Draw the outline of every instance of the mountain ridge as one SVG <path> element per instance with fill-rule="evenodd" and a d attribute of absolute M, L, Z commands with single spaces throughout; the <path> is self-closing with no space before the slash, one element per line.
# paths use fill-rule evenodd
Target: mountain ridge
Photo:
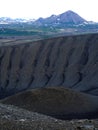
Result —
<path fill-rule="evenodd" d="M 5 17 L 1 17 L 0 20 L 1 23 L 7 23 L 8 21 L 9 24 L 17 22 L 15 23 L 26 23 L 27 21 L 27 23 L 31 22 L 35 22 L 33 23 L 38 22 L 50 23 L 57 22 L 68 23 L 72 22 L 74 24 L 79 24 L 85 22 L 86 22 L 88 21 L 84 19 L 76 13 L 70 10 L 69 10 L 65 12 L 57 15 L 52 15 L 48 17 L 44 18 L 42 18 L 42 17 L 35 20 L 36 19 L 30 19 L 32 18 L 28 19 L 23 18 L 25 19 L 19 18 L 15 18 Z"/>
<path fill-rule="evenodd" d="M 50 17 L 44 18 L 39 18 L 39 19 L 35 21 L 35 23 L 44 24 L 57 24 L 61 23 L 70 24 L 80 24 L 88 21 L 84 19 L 76 13 L 70 10 L 68 11 L 67 11 L 61 14 L 57 15 L 51 15 Z"/>
<path fill-rule="evenodd" d="M 25 35 L 31 36 L 33 35 L 35 37 L 43 38 L 57 36 L 61 36 L 71 34 L 73 35 L 74 34 L 91 33 L 97 33 L 98 31 L 98 23 L 92 22 L 93 21 L 88 21 L 83 18 L 76 13 L 72 11 L 68 11 L 58 15 L 51 15 L 50 17 L 44 18 L 40 18 L 36 20 L 32 19 L 23 19 L 19 18 L 15 19 L 8 18 L 6 17 L 0 18 L 0 36 L 27 36 Z"/>
<path fill-rule="evenodd" d="M 98 42 L 98 34 L 86 34 L 84 35 L 66 36 L 47 39 L 35 41 L 18 40 L 14 40 L 14 38 L 12 42 L 7 41 L 4 43 L 0 45 L 0 94 L 0 98 L 6 97 L 25 90 L 29 89 L 45 87 L 60 86 L 71 88 L 77 91 L 79 91 L 90 94 L 98 96 L 98 84 L 97 80 L 98 74 Z"/>

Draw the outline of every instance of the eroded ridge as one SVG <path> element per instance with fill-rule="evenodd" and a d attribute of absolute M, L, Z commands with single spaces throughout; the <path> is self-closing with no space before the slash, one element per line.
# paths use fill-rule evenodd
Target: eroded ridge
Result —
<path fill-rule="evenodd" d="M 49 39 L 43 40 L 26 42 L 22 40 L 25 43 L 20 44 L 15 41 L 11 41 L 11 46 L 10 43 L 2 45 L 0 45 L 0 98 L 28 89 L 44 87 L 51 86 L 49 87 L 56 86 L 61 86 L 71 88 L 80 91 L 95 95 L 98 95 L 98 83 L 97 79 L 98 75 L 98 34 L 85 34 L 87 35 L 68 36 Z"/>

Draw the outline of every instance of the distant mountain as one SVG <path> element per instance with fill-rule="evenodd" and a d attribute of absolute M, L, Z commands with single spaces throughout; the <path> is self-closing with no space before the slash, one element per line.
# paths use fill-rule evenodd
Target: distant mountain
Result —
<path fill-rule="evenodd" d="M 76 13 L 72 11 L 69 10 L 69 11 L 63 13 L 59 15 L 51 15 L 50 17 L 46 18 L 38 18 L 40 19 L 36 20 L 36 23 L 43 24 L 58 24 L 62 23 L 65 24 L 63 23 L 68 24 L 80 24 L 86 22 L 88 22 Z"/>
<path fill-rule="evenodd" d="M 44 38 L 48 36 L 55 36 L 59 35 L 59 36 L 71 34 L 87 33 L 91 32 L 98 32 L 98 23 L 96 23 L 92 21 L 88 21 L 84 19 L 76 13 L 70 10 L 68 11 L 58 15 L 51 15 L 50 17 L 44 18 L 40 18 L 36 20 L 34 19 L 26 19 L 18 18 L 14 19 L 7 17 L 1 17 L 0 20 L 0 35 L 18 35 L 31 35 L 39 37 Z"/>
<path fill-rule="evenodd" d="M 13 20 L 11 18 L 7 17 L 1 17 L 0 20 L 0 24 L 7 24 L 11 22 Z"/>
<path fill-rule="evenodd" d="M 0 20 L 0 24 L 4 24 L 19 23 L 31 23 L 29 22 L 40 25 L 47 24 L 54 24 L 52 25 L 59 24 L 80 24 L 84 22 L 88 22 L 76 13 L 70 10 L 68 11 L 63 13 L 59 15 L 51 15 L 50 17 L 44 18 L 40 18 L 36 20 L 32 19 L 27 19 L 29 20 L 20 18 L 13 19 L 8 17 L 1 17 Z"/>
<path fill-rule="evenodd" d="M 13 19 L 8 17 L 1 17 L 0 20 L 0 24 L 9 24 L 22 23 L 26 23 L 31 21 L 31 19 L 29 20 L 24 19 L 20 18 Z M 33 18 L 32 21 L 34 21 Z"/>
<path fill-rule="evenodd" d="M 81 17 L 76 13 L 72 11 L 68 11 L 58 16 L 61 22 L 66 23 L 80 24 L 81 23 L 86 22 L 86 20 Z"/>

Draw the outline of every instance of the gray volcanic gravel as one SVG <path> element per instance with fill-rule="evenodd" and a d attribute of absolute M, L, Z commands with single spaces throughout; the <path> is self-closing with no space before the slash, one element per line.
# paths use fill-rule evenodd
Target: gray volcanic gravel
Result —
<path fill-rule="evenodd" d="M 57 119 L 46 116 L 40 114 L 27 111 L 28 110 L 21 109 L 17 107 L 9 105 L 6 105 L 0 104 L 0 130 L 98 130 L 98 122 L 97 118 L 96 120 L 86 120 L 88 119 L 82 120 L 73 120 L 69 121 L 67 119 L 66 121 L 58 120 Z"/>

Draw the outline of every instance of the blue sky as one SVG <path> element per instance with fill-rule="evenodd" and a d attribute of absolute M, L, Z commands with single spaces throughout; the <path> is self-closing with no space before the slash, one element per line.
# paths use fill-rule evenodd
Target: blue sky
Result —
<path fill-rule="evenodd" d="M 59 14 L 64 12 L 68 10 L 70 10 L 74 11 L 87 20 L 92 21 L 98 22 L 98 0 L 0 0 L 0 17 L 4 17 L 21 18 L 34 18 L 36 19 L 40 17 L 47 17 L 53 14 Z"/>

